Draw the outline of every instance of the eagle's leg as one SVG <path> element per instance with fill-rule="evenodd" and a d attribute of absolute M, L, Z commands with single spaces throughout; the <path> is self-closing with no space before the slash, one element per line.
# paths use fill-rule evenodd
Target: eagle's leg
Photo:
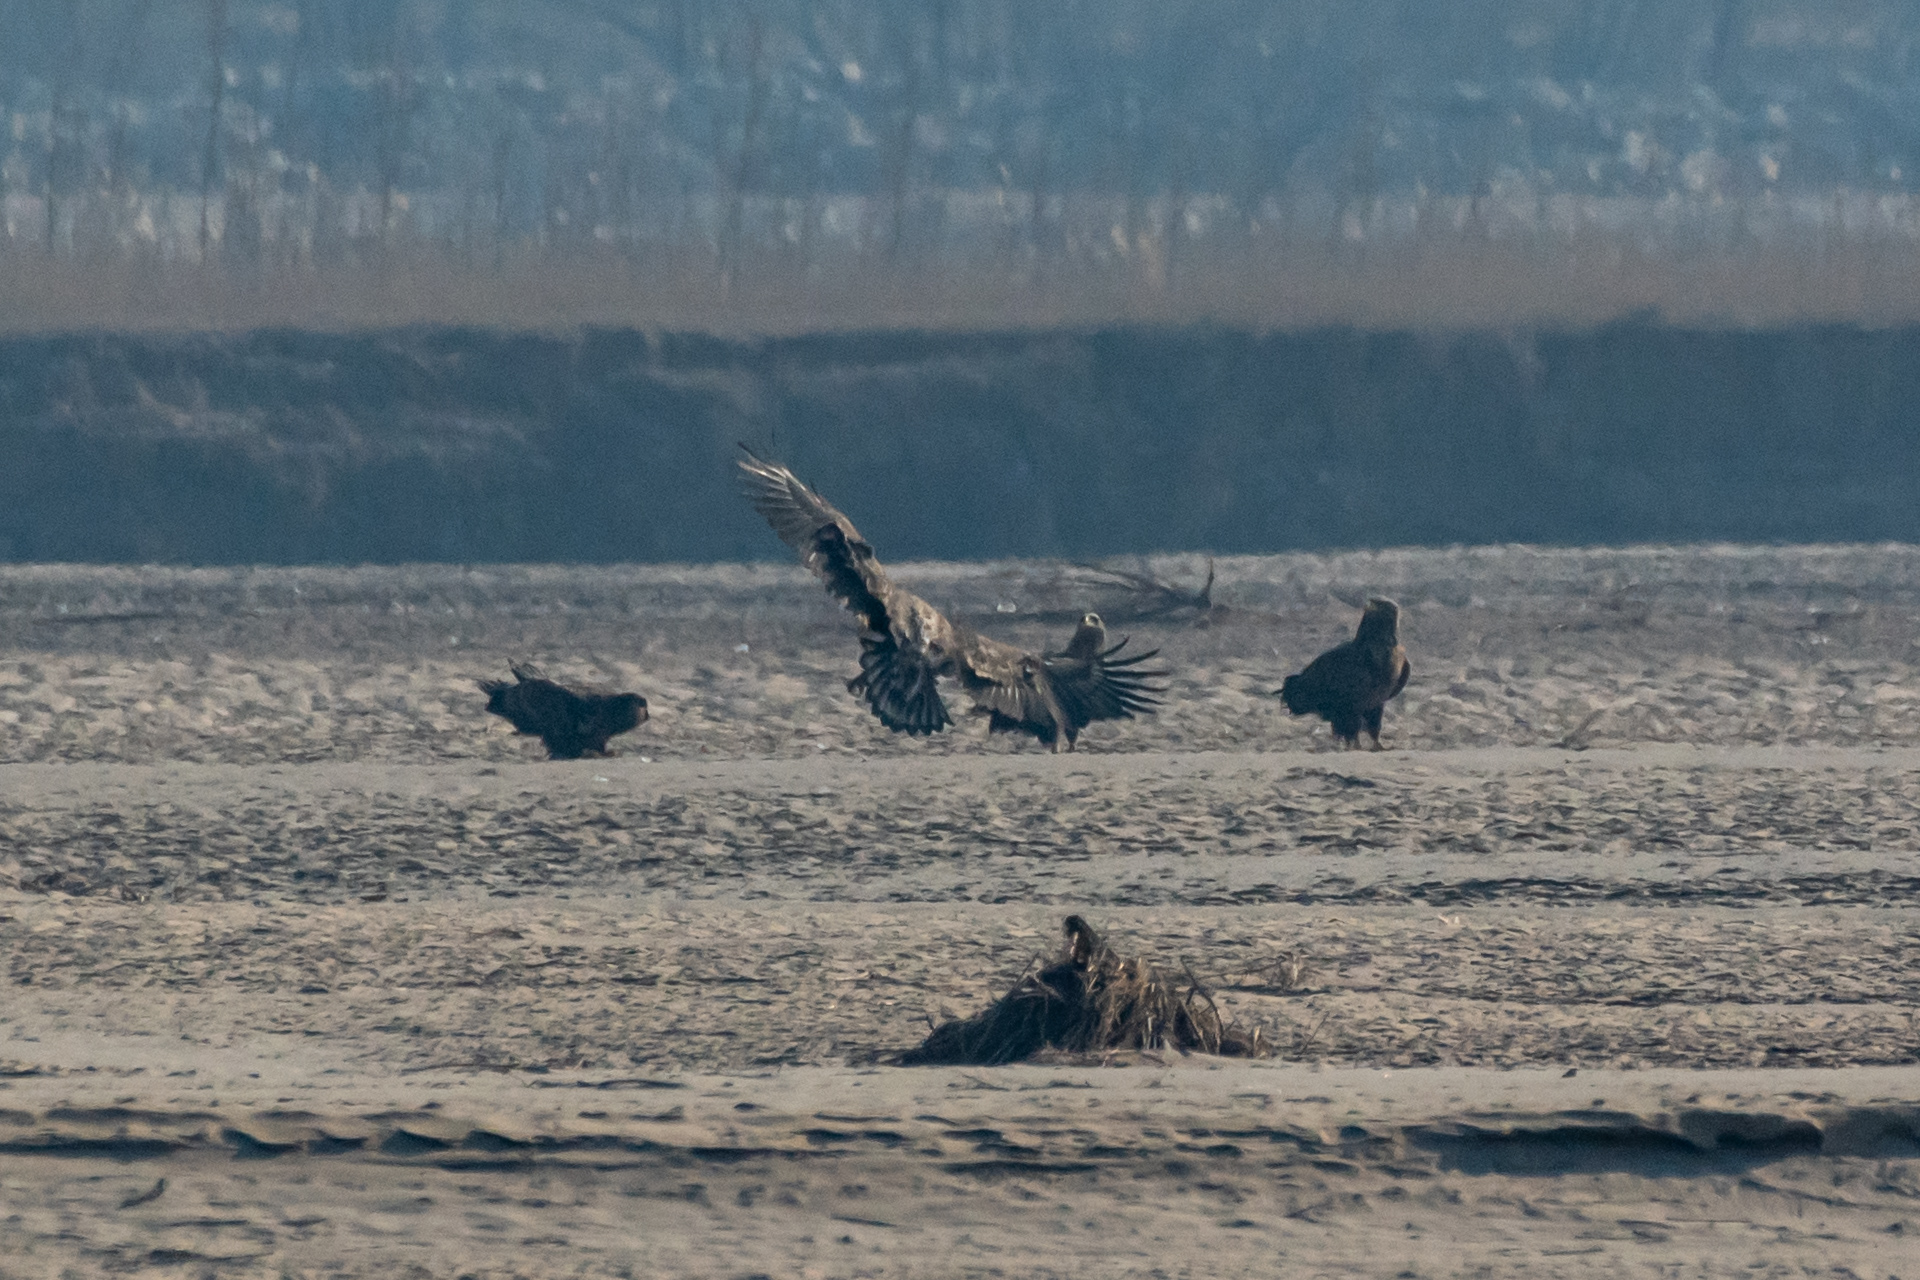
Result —
<path fill-rule="evenodd" d="M 1053 729 L 1052 751 L 1056 754 L 1074 751 L 1077 731 L 1058 709 L 1052 709 Z"/>
<path fill-rule="evenodd" d="M 1365 729 L 1372 739 L 1373 745 L 1372 750 L 1377 752 L 1385 750 L 1380 738 L 1383 716 L 1383 708 L 1374 708 L 1365 713 L 1363 718 Z"/>
<path fill-rule="evenodd" d="M 1344 710 L 1332 718 L 1332 729 L 1340 744 L 1340 750 L 1358 749 L 1361 726 L 1361 716 Z"/>

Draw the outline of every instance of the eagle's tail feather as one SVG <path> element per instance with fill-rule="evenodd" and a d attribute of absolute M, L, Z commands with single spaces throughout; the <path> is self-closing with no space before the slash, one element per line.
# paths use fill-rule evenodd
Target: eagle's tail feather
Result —
<path fill-rule="evenodd" d="M 1273 693 L 1282 698 L 1290 713 L 1296 715 L 1305 714 L 1315 709 L 1318 701 L 1309 688 L 1303 672 L 1286 677 L 1281 688 Z"/>

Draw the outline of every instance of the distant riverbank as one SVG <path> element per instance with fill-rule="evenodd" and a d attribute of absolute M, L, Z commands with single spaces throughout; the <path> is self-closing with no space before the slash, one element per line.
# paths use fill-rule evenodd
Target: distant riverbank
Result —
<path fill-rule="evenodd" d="M 1143 328 L 971 334 L 877 333 L 741 340 L 602 329 L 546 334 L 447 329 L 336 333 L 265 331 L 234 335 L 67 335 L 0 339 L 0 560 L 234 563 L 714 561 L 783 554 L 735 493 L 729 460 L 740 439 L 789 462 L 857 521 L 886 558 L 1086 557 L 1154 550 L 1265 552 L 1312 548 L 1528 541 L 1539 543 L 1920 541 L 1920 328 L 1681 329 L 1647 320 L 1585 330 L 1440 333 Z"/>

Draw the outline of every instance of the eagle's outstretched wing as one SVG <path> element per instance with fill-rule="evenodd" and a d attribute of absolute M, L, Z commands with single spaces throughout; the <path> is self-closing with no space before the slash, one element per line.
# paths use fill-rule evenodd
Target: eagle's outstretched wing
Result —
<path fill-rule="evenodd" d="M 862 694 L 875 715 L 889 728 L 914 735 L 932 734 L 952 723 L 939 693 L 935 679 L 947 662 L 954 628 L 935 608 L 889 582 L 872 549 L 848 518 L 781 465 L 764 460 L 742 445 L 746 496 L 779 536 L 862 623 L 860 674 L 848 683 L 850 691 Z"/>
<path fill-rule="evenodd" d="M 1152 714 L 1160 705 L 1156 695 L 1165 692 L 1165 687 L 1152 682 L 1171 674 L 1165 669 L 1143 669 L 1138 665 L 1157 657 L 1159 650 L 1150 650 L 1123 658 L 1115 656 L 1129 643 L 1126 638 L 1084 660 L 1069 653 L 1047 656 L 1045 662 L 1054 691 L 1078 730 L 1094 720 L 1130 718 L 1138 714 Z"/>
<path fill-rule="evenodd" d="M 978 708 L 990 713 L 990 729 L 996 732 L 1024 732 L 1059 750 L 1063 743 L 1070 745 L 1078 730 L 1055 692 L 1043 660 L 1008 644 L 967 631 L 959 633 L 952 672 Z"/>
<path fill-rule="evenodd" d="M 1164 687 L 1150 683 L 1169 674 L 1166 670 L 1143 670 L 1137 665 L 1158 655 L 1158 649 L 1126 658 L 1115 657 L 1126 645 L 1127 639 L 1108 647 L 1106 626 L 1099 614 L 1090 612 L 1085 614 L 1064 649 L 1044 654 L 1043 662 L 1055 693 L 1071 722 L 1074 735 L 1093 720 L 1129 718 L 1136 714 L 1150 714 L 1160 705 L 1155 695 L 1164 692 Z"/>
<path fill-rule="evenodd" d="M 872 549 L 848 518 L 801 481 L 787 467 L 761 459 L 742 444 L 746 457 L 737 463 L 745 475 L 744 490 L 750 502 L 785 543 L 799 553 L 803 565 L 822 579 L 830 592 L 873 631 L 889 630 L 888 601 L 895 591 L 877 562 Z"/>
<path fill-rule="evenodd" d="M 1137 665 L 1157 655 L 1157 650 L 1125 658 L 1114 657 L 1127 642 L 1092 650 L 1071 642 L 1067 651 L 1036 657 L 1005 643 L 967 634 L 960 648 L 960 680 L 978 705 L 991 712 L 993 730 L 1029 733 L 1058 750 L 1073 747 L 1080 732 L 1094 720 L 1126 718 L 1155 711 L 1162 687 L 1151 682 L 1168 674 L 1162 670 L 1143 670 Z"/>

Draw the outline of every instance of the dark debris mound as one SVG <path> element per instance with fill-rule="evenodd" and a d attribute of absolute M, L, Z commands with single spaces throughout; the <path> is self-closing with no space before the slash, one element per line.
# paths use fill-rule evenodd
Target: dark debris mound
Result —
<path fill-rule="evenodd" d="M 1066 941 L 1061 959 L 1035 972 L 1030 969 L 1006 994 L 979 1014 L 935 1027 L 921 1045 L 896 1057 L 898 1065 L 999 1065 L 1029 1059 L 1045 1051 L 1073 1054 L 1099 1054 L 1112 1051 L 1169 1049 L 1237 1057 L 1264 1057 L 1271 1051 L 1258 1029 L 1247 1031 L 1224 1019 L 1205 987 L 1188 971 L 1184 990 L 1169 982 L 1144 958 L 1121 958 L 1081 917 L 1069 915 L 1064 922 Z"/>

